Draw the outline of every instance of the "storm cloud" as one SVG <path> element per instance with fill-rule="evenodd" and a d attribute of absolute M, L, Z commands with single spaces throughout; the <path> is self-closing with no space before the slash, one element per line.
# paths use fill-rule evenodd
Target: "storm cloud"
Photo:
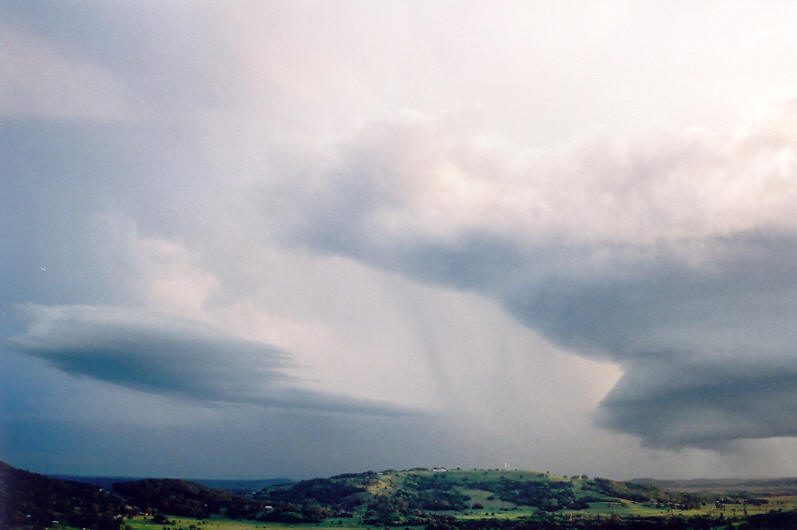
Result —
<path fill-rule="evenodd" d="M 646 444 L 678 448 L 686 445 L 717 446 L 734 439 L 794 435 L 795 409 L 785 405 L 793 398 L 794 332 L 795 252 L 797 241 L 793 236 L 774 233 L 747 233 L 702 241 L 704 255 L 700 265 L 684 265 L 665 253 L 660 259 L 625 265 L 614 277 L 571 281 L 554 276 L 548 284 L 513 293 L 507 300 L 507 307 L 517 318 L 574 351 L 614 359 L 626 371 L 622 379 L 602 403 L 601 424 L 640 436 Z"/>
<path fill-rule="evenodd" d="M 570 352 L 618 363 L 626 375 L 601 404 L 600 425 L 639 436 L 647 445 L 677 448 L 685 446 L 718 447 L 733 439 L 797 435 L 797 418 L 792 407 L 773 406 L 794 396 L 790 376 L 794 359 L 797 276 L 797 237 L 793 215 L 797 194 L 794 178 L 797 142 L 790 129 L 797 106 L 791 101 L 773 108 L 766 119 L 738 138 L 718 138 L 703 133 L 661 134 L 626 144 L 598 136 L 561 150 L 534 153 L 488 138 L 463 134 L 445 124 L 412 114 L 365 126 L 341 151 L 337 164 L 322 177 L 310 179 L 294 196 L 302 197 L 286 236 L 320 250 L 345 255 L 427 282 L 475 292 L 495 299 L 519 321 Z M 679 372 L 691 372 L 695 378 L 685 390 Z M 784 379 L 762 387 L 776 373 Z"/>

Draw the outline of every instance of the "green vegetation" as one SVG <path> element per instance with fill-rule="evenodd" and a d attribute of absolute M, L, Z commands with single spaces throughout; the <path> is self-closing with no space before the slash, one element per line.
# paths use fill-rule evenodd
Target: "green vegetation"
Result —
<path fill-rule="evenodd" d="M 81 528 L 151 530 L 247 530 L 257 528 L 283 529 L 289 527 L 328 528 L 399 528 L 415 530 L 526 529 L 589 529 L 618 528 L 667 529 L 797 528 L 797 495 L 755 496 L 737 491 L 708 493 L 665 490 L 651 482 L 621 482 L 583 476 L 564 477 L 529 471 L 416 469 L 400 471 L 353 473 L 274 486 L 244 495 L 215 489 L 184 480 L 138 480 L 114 484 L 112 492 L 90 485 L 53 479 L 4 466 L 0 495 L 0 528 L 44 528 L 58 526 Z"/>

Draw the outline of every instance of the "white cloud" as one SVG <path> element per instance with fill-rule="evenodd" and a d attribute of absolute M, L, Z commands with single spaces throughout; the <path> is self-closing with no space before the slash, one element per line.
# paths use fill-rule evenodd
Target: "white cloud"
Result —
<path fill-rule="evenodd" d="M 157 237 L 148 237 L 140 235 L 134 225 L 128 224 L 124 227 L 118 227 L 114 231 L 121 234 L 125 240 L 122 244 L 129 261 L 130 272 L 126 276 L 128 289 L 137 303 L 156 311 L 201 320 L 205 304 L 220 287 L 218 279 L 212 274 L 203 269 L 198 258 L 184 245 L 168 239 Z M 119 221 L 107 220 L 112 225 L 118 225 Z"/>
<path fill-rule="evenodd" d="M 338 161 L 318 174 L 284 174 L 281 183 L 269 186 L 269 209 L 278 213 L 273 225 L 293 219 L 295 232 L 356 248 L 365 247 L 378 254 L 423 241 L 444 245 L 476 232 L 516 241 L 519 247 L 554 241 L 582 244 L 598 243 L 648 246 L 659 242 L 702 238 L 765 227 L 795 228 L 793 212 L 797 204 L 797 146 L 790 123 L 794 118 L 793 101 L 780 104 L 748 133 L 735 137 L 695 130 L 658 132 L 625 142 L 600 133 L 552 150 L 527 149 L 490 136 L 460 132 L 445 122 L 409 113 L 366 125 L 340 149 Z"/>

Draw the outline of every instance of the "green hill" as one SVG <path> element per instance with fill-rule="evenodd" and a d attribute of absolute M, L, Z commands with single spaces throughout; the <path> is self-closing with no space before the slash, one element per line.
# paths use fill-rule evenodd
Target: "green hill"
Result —
<path fill-rule="evenodd" d="M 291 485 L 265 488 L 255 498 L 267 501 L 273 508 L 268 517 L 274 520 L 286 520 L 282 516 L 285 510 L 300 514 L 302 509 L 312 505 L 327 516 L 352 517 L 367 525 L 409 525 L 428 524 L 445 516 L 473 520 L 481 518 L 516 519 L 540 513 L 589 513 L 618 511 L 654 515 L 679 510 L 695 510 L 715 500 L 708 495 L 667 491 L 656 486 L 581 476 L 569 478 L 531 471 L 477 470 L 438 470 L 414 469 L 403 471 L 367 472 L 299 482 Z"/>

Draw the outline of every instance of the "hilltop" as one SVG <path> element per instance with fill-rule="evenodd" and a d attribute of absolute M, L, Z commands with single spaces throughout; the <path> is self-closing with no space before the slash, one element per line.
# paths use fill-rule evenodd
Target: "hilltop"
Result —
<path fill-rule="evenodd" d="M 693 510 L 714 501 L 707 495 L 668 491 L 653 485 L 622 482 L 601 478 L 590 478 L 585 475 L 566 477 L 533 471 L 503 470 L 434 470 L 417 468 L 412 470 L 356 473 L 304 481 L 291 485 L 265 488 L 254 497 L 271 503 L 273 510 L 269 515 L 272 520 L 297 520 L 303 514 L 294 508 L 313 506 L 316 513 L 328 517 L 350 517 L 366 525 L 418 525 L 447 516 L 476 520 L 482 518 L 516 519 L 539 513 L 574 512 L 593 513 L 603 507 L 608 514 L 613 509 L 649 511 Z"/>

